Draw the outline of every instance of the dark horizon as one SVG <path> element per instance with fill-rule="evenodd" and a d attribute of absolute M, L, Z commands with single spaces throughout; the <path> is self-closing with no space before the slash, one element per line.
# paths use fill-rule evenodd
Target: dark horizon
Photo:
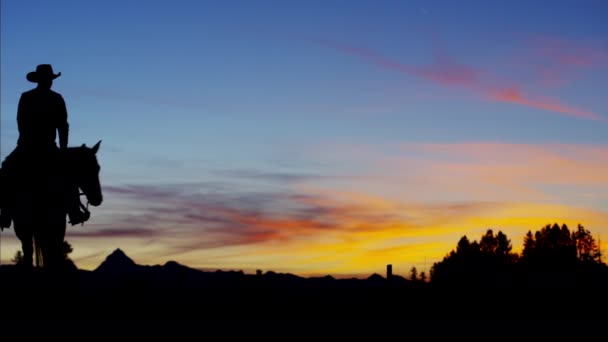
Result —
<path fill-rule="evenodd" d="M 320 337 L 453 337 L 485 336 L 542 339 L 550 337 L 580 338 L 605 336 L 602 328 L 607 316 L 602 308 L 608 301 L 604 290 L 608 284 L 608 266 L 586 268 L 582 273 L 574 269 L 553 269 L 540 277 L 518 278 L 524 282 L 513 282 L 499 275 L 504 271 L 483 273 L 487 278 L 479 277 L 479 260 L 464 264 L 466 277 L 444 277 L 440 283 L 413 281 L 397 277 L 372 276 L 366 279 L 301 278 L 293 275 L 269 272 L 253 275 L 227 271 L 201 272 L 172 262 L 159 267 L 137 265 L 122 252 L 114 251 L 96 271 L 65 270 L 58 273 L 40 270 L 25 272 L 17 266 L 0 266 L 0 290 L 12 294 L 3 300 L 3 309 L 10 313 L 3 320 L 2 335 L 19 337 L 84 336 L 133 338 L 146 336 L 187 337 Z M 560 265 L 568 265 L 567 260 L 556 259 Z M 538 275 L 536 266 L 529 264 L 535 271 L 527 275 Z"/>

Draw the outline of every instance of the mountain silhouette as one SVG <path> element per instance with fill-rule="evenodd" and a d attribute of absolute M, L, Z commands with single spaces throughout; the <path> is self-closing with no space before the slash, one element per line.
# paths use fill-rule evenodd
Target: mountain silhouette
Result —
<path fill-rule="evenodd" d="M 105 260 L 95 269 L 95 272 L 102 272 L 123 273 L 136 271 L 140 266 L 138 265 L 119 248 L 118 248 L 107 256 Z"/>
<path fill-rule="evenodd" d="M 168 261 L 162 265 L 139 265 L 121 249 L 117 248 L 92 272 L 88 272 L 83 278 L 87 278 L 87 283 L 94 287 L 108 287 L 119 288 L 136 286 L 149 289 L 153 288 L 162 289 L 174 288 L 189 289 L 216 288 L 239 288 L 253 286 L 278 289 L 299 289 L 306 288 L 310 289 L 337 288 L 368 288 L 385 287 L 388 280 L 377 273 L 365 278 L 338 279 L 329 275 L 322 277 L 305 277 L 289 273 L 280 273 L 270 270 L 264 273 L 252 274 L 246 274 L 242 271 L 227 270 L 205 271 L 189 267 L 174 261 Z M 410 281 L 402 277 L 393 276 L 391 282 L 393 286 L 405 287 L 410 285 Z"/>

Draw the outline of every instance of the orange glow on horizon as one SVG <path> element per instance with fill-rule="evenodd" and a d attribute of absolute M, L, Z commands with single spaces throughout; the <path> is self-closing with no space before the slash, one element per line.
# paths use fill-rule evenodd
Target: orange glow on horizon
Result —
<path fill-rule="evenodd" d="M 141 264 L 162 264 L 169 260 L 174 260 L 194 268 L 211 269 L 242 270 L 248 273 L 254 273 L 256 269 L 293 273 L 304 276 L 332 275 L 336 276 L 355 275 L 365 277 L 375 273 L 383 274 L 386 264 L 393 264 L 395 274 L 407 275 L 411 267 L 416 267 L 419 272 L 424 271 L 428 276 L 433 263 L 439 261 L 456 247 L 458 241 L 464 234 L 471 240 L 478 240 L 487 229 L 493 229 L 495 233 L 501 230 L 511 240 L 513 252 L 520 253 L 524 235 L 528 230 L 537 231 L 547 224 L 566 223 L 572 230 L 579 222 L 596 235 L 606 232 L 608 225 L 608 213 L 556 205 L 544 205 L 521 203 L 496 204 L 494 215 L 490 217 L 473 213 L 444 218 L 443 223 L 432 223 L 433 219 L 429 219 L 429 226 L 423 223 L 413 226 L 406 222 L 357 222 L 353 219 L 345 223 L 344 229 L 321 231 L 313 226 L 311 233 L 304 224 L 298 228 L 299 233 L 291 237 L 245 245 L 220 247 L 212 249 L 191 250 L 173 256 L 162 244 L 143 246 L 141 241 L 112 240 L 102 241 L 74 240 L 73 244 L 83 248 L 92 243 L 113 246 L 121 245 L 121 249 Z M 99 258 L 79 258 L 79 249 L 75 249 L 74 257 L 80 268 L 93 269 L 100 263 Z M 279 224 L 288 222 L 274 222 Z"/>
<path fill-rule="evenodd" d="M 252 274 L 257 269 L 294 273 L 300 275 L 367 276 L 373 273 L 383 274 L 386 264 L 393 264 L 395 274 L 407 275 L 412 266 L 429 275 L 430 267 L 454 249 L 459 239 L 465 235 L 471 240 L 478 240 L 486 230 L 503 231 L 511 241 L 514 253 L 521 250 L 525 232 L 539 230 L 547 224 L 565 223 L 573 230 L 579 222 L 598 238 L 608 234 L 608 212 L 604 206 L 608 181 L 608 147 L 591 145 L 479 143 L 434 144 L 400 144 L 392 147 L 389 154 L 379 147 L 324 146 L 322 150 L 311 150 L 320 159 L 329 158 L 353 165 L 361 164 L 358 176 L 332 180 L 301 180 L 291 186 L 291 194 L 267 210 L 256 206 L 252 208 L 223 201 L 194 201 L 190 195 L 182 196 L 154 189 L 130 188 L 108 194 L 108 203 L 121 203 L 123 194 L 136 195 L 129 201 L 149 210 L 138 214 L 134 209 L 121 221 L 122 206 L 106 215 L 95 216 L 89 226 L 68 228 L 67 238 L 74 248 L 72 257 L 80 268 L 93 270 L 116 248 L 120 248 L 140 264 L 163 264 L 171 259 L 194 268 L 243 270 Z M 2 256 L 4 261 L 10 259 L 18 248 L 15 236 L 3 237 Z"/>

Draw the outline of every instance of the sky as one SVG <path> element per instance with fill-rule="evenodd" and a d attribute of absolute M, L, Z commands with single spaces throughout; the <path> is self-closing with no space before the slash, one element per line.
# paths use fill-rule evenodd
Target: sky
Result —
<path fill-rule="evenodd" d="M 602 0 L 542 1 L 453 1 L 327 0 L 289 1 L 233 0 L 151 0 L 55 1 L 1 0 L 0 5 L 0 125 L 2 159 L 14 149 L 17 140 L 16 109 L 20 94 L 36 86 L 24 77 L 38 65 L 48 63 L 61 74 L 52 87 L 66 100 L 70 125 L 69 146 L 102 142 L 98 155 L 104 200 L 84 225 L 69 226 L 65 237 L 75 250 L 70 256 L 81 269 L 94 269 L 117 247 L 138 263 L 153 265 L 173 260 L 197 269 L 288 272 L 303 275 L 364 276 L 383 272 L 390 263 L 395 274 L 407 275 L 413 266 L 429 275 L 431 266 L 453 250 L 462 235 L 476 241 L 489 229 L 507 234 L 516 253 L 521 250 L 525 233 L 553 223 L 566 224 L 573 229 L 580 223 L 608 247 L 608 41 L 607 2 Z M 20 247 L 12 229 L 1 232 L 1 263 L 8 263 Z"/>

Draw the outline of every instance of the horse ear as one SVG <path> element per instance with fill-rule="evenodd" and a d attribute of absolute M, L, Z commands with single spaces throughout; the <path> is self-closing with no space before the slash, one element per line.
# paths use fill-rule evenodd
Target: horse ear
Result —
<path fill-rule="evenodd" d="M 100 140 L 92 147 L 92 151 L 96 154 L 98 152 L 101 142 L 101 140 Z"/>

